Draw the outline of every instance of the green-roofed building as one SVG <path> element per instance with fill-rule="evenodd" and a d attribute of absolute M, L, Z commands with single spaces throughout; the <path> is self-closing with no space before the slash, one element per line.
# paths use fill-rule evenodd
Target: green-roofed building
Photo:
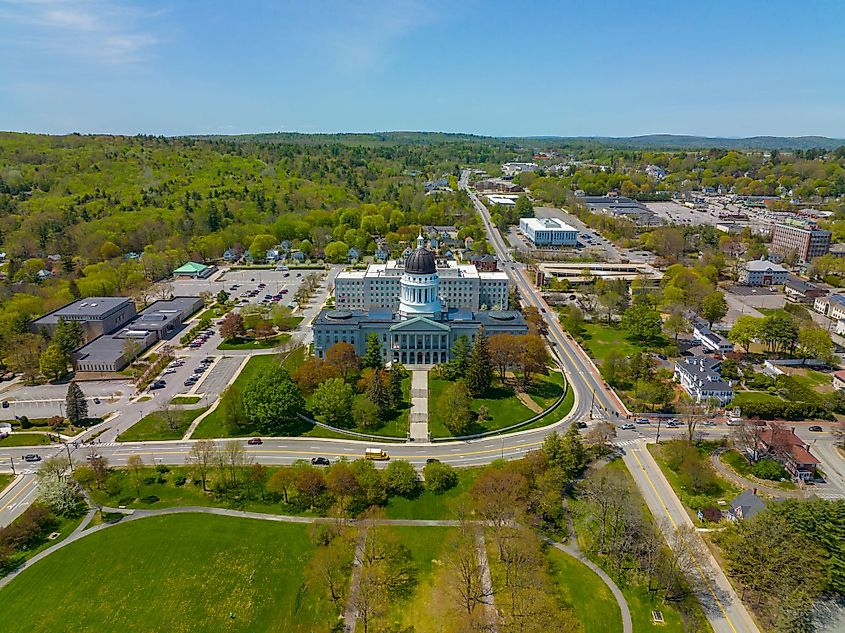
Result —
<path fill-rule="evenodd" d="M 180 267 L 174 270 L 174 276 L 179 277 L 202 278 L 207 278 L 216 270 L 216 266 L 210 266 L 195 262 L 187 262 Z"/>

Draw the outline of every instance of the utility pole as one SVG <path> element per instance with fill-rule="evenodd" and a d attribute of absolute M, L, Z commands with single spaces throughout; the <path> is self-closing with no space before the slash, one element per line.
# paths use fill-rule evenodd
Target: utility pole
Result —
<path fill-rule="evenodd" d="M 9 459 L 10 459 L 10 463 L 12 470 L 13 476 L 16 476 L 16 471 L 13 457 L 10 456 Z"/>

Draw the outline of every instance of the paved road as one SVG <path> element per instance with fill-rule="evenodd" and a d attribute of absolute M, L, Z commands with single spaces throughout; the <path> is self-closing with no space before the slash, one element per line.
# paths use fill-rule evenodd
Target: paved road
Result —
<path fill-rule="evenodd" d="M 28 474 L 19 474 L 9 487 L 0 493 L 0 528 L 4 527 L 9 524 L 22 513 L 35 500 L 37 493 L 37 478 L 31 469 L 24 469 Z M 17 471 L 21 473 L 20 465 Z"/>

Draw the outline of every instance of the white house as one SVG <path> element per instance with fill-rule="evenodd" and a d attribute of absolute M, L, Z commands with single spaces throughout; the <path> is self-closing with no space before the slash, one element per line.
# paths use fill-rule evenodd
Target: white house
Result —
<path fill-rule="evenodd" d="M 692 318 L 693 332 L 693 338 L 701 343 L 704 348 L 712 352 L 722 354 L 730 353 L 734 351 L 734 345 L 722 335 L 710 329 L 707 322 L 697 317 Z"/>
<path fill-rule="evenodd" d="M 732 401 L 734 393 L 731 383 L 722 379 L 720 372 L 721 362 L 705 356 L 694 356 L 677 362 L 675 368 L 675 378 L 689 395 L 697 402 L 713 399 L 717 400 L 721 406 L 725 406 Z"/>
<path fill-rule="evenodd" d="M 765 286 L 780 285 L 785 283 L 788 277 L 788 271 L 782 266 L 773 262 L 761 259 L 747 262 L 739 274 L 739 283 L 748 286 Z"/>

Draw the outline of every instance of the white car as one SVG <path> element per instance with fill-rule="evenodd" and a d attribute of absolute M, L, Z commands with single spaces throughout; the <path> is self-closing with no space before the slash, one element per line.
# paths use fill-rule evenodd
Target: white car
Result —
<path fill-rule="evenodd" d="M 176 369 L 172 367 L 168 367 L 161 373 L 166 374 L 172 374 L 176 372 Z"/>

